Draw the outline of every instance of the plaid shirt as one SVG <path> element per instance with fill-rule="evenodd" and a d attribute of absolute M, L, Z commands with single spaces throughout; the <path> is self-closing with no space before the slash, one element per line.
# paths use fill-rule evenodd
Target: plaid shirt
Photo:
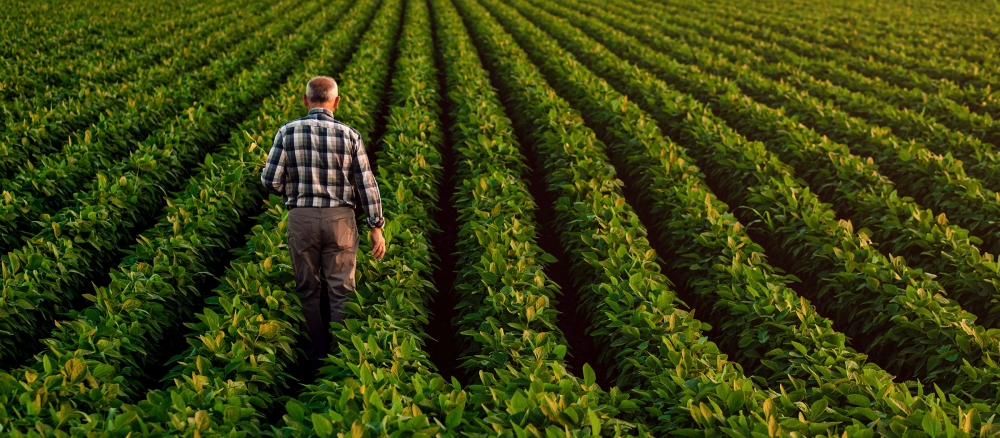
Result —
<path fill-rule="evenodd" d="M 278 130 L 261 176 L 262 183 L 271 192 L 284 196 L 286 205 L 290 207 L 325 207 L 354 206 L 354 189 L 356 186 L 366 212 L 368 225 L 373 228 L 384 226 L 380 195 L 375 176 L 371 170 L 361 136 L 356 130 L 335 120 L 331 111 L 320 108 L 309 110 L 308 116 L 287 123 Z"/>

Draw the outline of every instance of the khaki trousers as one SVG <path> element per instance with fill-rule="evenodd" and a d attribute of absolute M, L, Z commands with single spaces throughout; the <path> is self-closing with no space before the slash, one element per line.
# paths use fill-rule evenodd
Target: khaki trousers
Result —
<path fill-rule="evenodd" d="M 349 299 L 349 293 L 355 289 L 355 269 L 359 238 L 353 209 L 348 207 L 314 208 L 300 207 L 289 210 L 288 218 L 288 242 L 297 290 L 302 299 L 302 310 L 306 321 L 308 338 L 302 342 L 311 369 L 317 369 L 332 347 L 327 343 L 328 329 L 323 323 L 323 312 L 327 312 L 330 322 L 342 322 L 344 318 L 342 311 Z M 329 308 L 321 309 L 321 294 L 325 291 L 329 298 Z"/>

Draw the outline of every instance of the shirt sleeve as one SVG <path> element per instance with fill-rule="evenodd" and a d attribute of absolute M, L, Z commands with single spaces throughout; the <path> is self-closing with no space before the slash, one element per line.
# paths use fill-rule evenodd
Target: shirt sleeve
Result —
<path fill-rule="evenodd" d="M 266 189 L 271 193 L 281 195 L 284 193 L 285 181 L 285 158 L 283 140 L 283 129 L 279 129 L 275 137 L 264 167 L 261 176 L 261 180 Z"/>
<path fill-rule="evenodd" d="M 379 189 L 374 175 L 371 169 L 363 141 L 359 134 L 356 138 L 353 161 L 352 170 L 355 186 L 359 194 L 361 203 L 364 207 L 367 215 L 367 222 L 370 228 L 383 228 L 385 221 L 383 215 Z"/>

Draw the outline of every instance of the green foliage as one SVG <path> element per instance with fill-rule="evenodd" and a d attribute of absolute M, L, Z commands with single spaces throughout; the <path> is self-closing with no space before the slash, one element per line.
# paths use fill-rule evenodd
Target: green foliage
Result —
<path fill-rule="evenodd" d="M 139 144 L 164 140 L 153 133 L 155 129 L 172 128 L 162 124 L 198 104 L 215 87 L 251 64 L 278 40 L 309 16 L 311 9 L 301 9 L 287 20 L 273 21 L 274 15 L 286 13 L 274 9 L 238 22 L 239 26 L 219 37 L 202 41 L 201 45 L 152 69 L 142 71 L 144 75 L 138 82 L 119 85 L 121 89 L 106 93 L 119 101 L 110 108 L 100 102 L 89 102 L 85 108 L 101 119 L 90 125 L 90 119 L 80 115 L 82 128 L 74 132 L 75 121 L 56 115 L 69 140 L 50 155 L 39 154 L 10 178 L 0 181 L 5 193 L 0 202 L 0 232 L 4 237 L 0 247 L 2 251 L 19 247 L 24 239 L 49 226 L 48 216 L 73 202 L 73 194 L 85 189 L 97 172 L 115 166 Z M 244 33 L 260 28 L 241 41 Z M 220 129 L 225 131 L 232 126 L 222 125 Z M 41 147 L 33 144 L 32 150 Z"/>
<path fill-rule="evenodd" d="M 318 3 L 165 0 L 144 8 L 90 0 L 55 8 L 47 2 L 12 0 L 0 18 L 0 107 L 6 119 L 0 133 L 0 248 L 0 267 L 0 430 L 3 436 L 665 436 L 996 436 L 1000 381 L 1000 235 L 997 154 L 1000 74 L 993 17 L 931 27 L 927 19 L 967 20 L 974 5 L 952 4 L 919 18 L 899 4 L 816 5 L 809 0 L 725 4 L 688 1 L 394 0 Z M 264 201 L 257 179 L 271 136 L 281 123 L 301 115 L 301 85 L 315 74 L 338 76 L 344 101 L 336 117 L 359 129 L 377 160 L 390 251 L 380 263 L 360 249 L 356 292 L 345 321 L 330 328 L 340 344 L 319 378 L 293 397 L 300 318 L 286 242 L 286 212 L 277 196 Z M 429 240 L 439 202 L 454 202 L 458 212 L 455 328 L 469 385 L 441 376 L 425 350 L 436 251 Z M 548 264 L 555 259 L 537 246 L 536 208 L 551 208 L 589 324 L 616 388 L 599 388 L 593 369 L 569 370 Z M 159 346 L 183 325 L 190 332 L 161 389 L 148 385 L 166 353 Z M 246 220 L 266 208 L 222 278 L 213 276 Z M 556 204 L 536 206 L 524 178 L 531 164 L 538 167 Z M 440 200 L 444 147 L 454 147 L 456 194 Z M 106 286 L 90 288 L 129 245 Z M 265 423 L 284 407 L 280 422 Z"/>
<path fill-rule="evenodd" d="M 870 78 L 845 66 L 852 62 L 843 52 L 832 52 L 830 57 L 820 55 L 820 48 L 795 36 L 770 35 L 772 41 L 755 39 L 752 35 L 761 33 L 759 27 L 738 23 L 733 29 L 706 25 L 690 17 L 661 13 L 660 18 L 671 16 L 677 24 L 688 26 L 683 28 L 671 23 L 658 22 L 658 28 L 715 50 L 726 55 L 730 60 L 753 65 L 754 70 L 776 80 L 784 80 L 813 94 L 821 100 L 830 100 L 842 109 L 876 124 L 891 128 L 902 137 L 915 140 L 941 154 L 951 152 L 966 161 L 972 173 L 990 172 L 982 167 L 982 160 L 990 160 L 994 153 L 980 140 L 996 145 L 998 138 L 998 127 L 989 114 L 981 115 L 950 99 L 941 91 L 929 94 L 919 89 L 902 87 Z M 720 42 L 709 42 L 706 38 L 696 35 L 700 30 L 719 38 Z M 970 138 L 951 131 L 946 126 L 979 138 Z M 982 155 L 968 154 L 969 148 L 981 150 Z M 958 82 L 967 83 L 967 77 Z"/>
<path fill-rule="evenodd" d="M 67 139 L 78 143 L 88 125 L 105 122 L 108 117 L 122 122 L 120 115 L 136 112 L 137 100 L 148 100 L 162 86 L 186 85 L 180 78 L 205 65 L 221 51 L 247 35 L 251 23 L 261 18 L 255 15 L 268 5 L 264 2 L 255 2 L 233 11 L 233 3 L 208 2 L 190 7 L 185 15 L 173 16 L 179 6 L 165 1 L 165 10 L 135 11 L 127 5 L 111 14 L 104 10 L 101 17 L 92 17 L 91 26 L 101 25 L 101 31 L 118 37 L 89 41 L 96 33 L 79 34 L 83 29 L 70 30 L 65 36 L 76 34 L 77 39 L 63 42 L 60 47 L 38 59 L 38 54 L 26 53 L 33 44 L 13 44 L 9 39 L 3 46 L 22 52 L 5 59 L 0 87 L 6 123 L 0 135 L 0 177 L 7 178 L 39 166 L 38 160 L 51 153 L 58 153 Z M 180 94 L 160 96 L 143 104 L 178 105 L 175 100 L 185 96 Z M 116 129 L 113 134 L 127 138 L 122 143 L 142 140 L 146 135 L 132 137 L 136 129 Z M 132 123 L 150 123 L 134 116 L 123 119 Z M 62 39 L 51 35 L 37 39 L 47 42 Z M 7 180 L 0 187 L 15 193 Z M 79 13 L 85 6 L 65 9 Z M 206 70 L 214 74 L 218 68 Z M 147 28 L 135 29 L 136 24 Z"/>
<path fill-rule="evenodd" d="M 426 307 L 434 291 L 430 278 L 434 264 L 428 235 L 436 229 L 432 216 L 442 170 L 439 95 L 426 2 L 418 1 L 391 1 L 393 13 L 382 15 L 361 43 L 359 51 L 341 76 L 341 87 L 353 93 L 338 117 L 367 137 L 372 134 L 383 101 L 391 101 L 385 133 L 380 141 L 378 181 L 387 218 L 384 232 L 389 250 L 381 262 L 369 257 L 370 245 L 364 240 L 358 255 L 358 277 L 363 279 L 346 311 L 348 319 L 332 328 L 339 343 L 339 353 L 328 357 L 323 378 L 306 388 L 302 395 L 285 403 L 286 413 L 273 433 L 278 436 L 330 436 L 348 434 L 356 436 L 435 436 L 457 426 L 466 395 L 439 375 L 422 348 L 426 336 L 422 329 L 429 316 Z M 398 57 L 392 78 L 392 93 L 385 92 L 390 81 L 390 55 L 398 45 Z M 458 420 L 446 416 L 448 411 L 457 408 Z M 401 21 L 403 30 L 397 41 Z"/>
<path fill-rule="evenodd" d="M 29 340 L 48 331 L 48 324 L 89 286 L 92 276 L 107 269 L 117 250 L 131 241 L 137 227 L 145 224 L 163 204 L 170 190 L 177 190 L 195 167 L 226 138 L 234 118 L 269 94 L 271 89 L 292 67 L 292 60 L 309 48 L 310 40 L 301 36 L 279 38 L 277 45 L 284 50 L 271 50 L 262 57 L 253 68 L 243 70 L 230 79 L 226 87 L 216 88 L 199 103 L 171 119 L 125 158 L 98 172 L 86 189 L 75 194 L 71 204 L 52 215 L 43 215 L 38 219 L 46 226 L 23 245 L 3 257 L 2 286 L 6 300 L 0 303 L 0 332 L 10 333 L 0 339 L 5 347 L 0 352 L 3 358 L 22 357 L 37 345 Z M 279 29 L 289 24 L 279 22 L 273 25 Z"/>
<path fill-rule="evenodd" d="M 565 54 L 544 34 L 495 6 L 500 21 L 514 30 L 514 34 L 541 65 L 557 88 L 562 88 L 604 132 L 621 165 L 632 171 L 636 186 L 644 188 L 640 199 L 653 205 L 653 214 L 668 218 L 662 225 L 664 243 L 681 251 L 671 258 L 675 267 L 705 295 L 718 293 L 724 299 L 716 305 L 726 312 L 724 331 L 733 333 L 741 349 L 762 342 L 762 353 L 772 357 L 759 357 L 763 367 L 778 367 L 776 377 L 789 372 L 788 379 L 782 379 L 782 397 L 769 399 L 762 405 L 768 417 L 766 431 L 790 433 L 800 429 L 816 434 L 834 427 L 853 434 L 868 427 L 891 428 L 933 428 L 950 422 L 955 427 L 955 418 L 971 418 L 965 404 L 942 403 L 935 397 L 914 396 L 908 387 L 893 384 L 889 375 L 871 364 L 858 369 L 865 358 L 844 346 L 844 336 L 833 331 L 831 322 L 818 316 L 809 304 L 795 295 L 762 259 L 733 217 L 722 215 L 727 207 L 702 190 L 699 175 L 682 149 L 663 139 L 646 114 Z M 557 39 L 575 49 L 606 72 L 633 71 L 628 68 L 612 68 L 624 64 L 602 48 L 569 30 L 565 22 L 543 18 L 547 15 L 525 5 L 523 10 L 545 24 Z M 927 412 L 927 425 L 899 417 L 898 403 L 910 399 L 909 405 Z M 806 382 L 816 379 L 845 384 L 809 387 Z M 745 403 L 745 397 L 727 398 L 735 406 Z M 774 409 L 776 403 L 792 409 L 786 413 Z M 776 300 L 785 300 L 785 309 L 775 308 Z M 974 410 L 991 411 L 990 407 L 978 404 Z M 834 407 L 824 413 L 815 406 Z M 760 317 L 787 319 L 770 322 Z M 805 334 L 793 332 L 796 323 Z M 751 424 L 744 424 L 736 429 L 754 428 Z M 864 408 L 851 408 L 864 400 Z M 968 432 L 974 426 L 970 424 L 962 429 Z M 791 376 L 797 372 L 803 381 Z"/>
<path fill-rule="evenodd" d="M 145 349 L 162 337 L 164 330 L 188 319 L 198 298 L 197 288 L 206 283 L 206 264 L 219 248 L 227 247 L 244 214 L 260 202 L 259 170 L 267 151 L 257 145 L 277 129 L 278 123 L 302 112 L 295 92 L 311 72 L 302 71 L 286 84 L 283 99 L 269 99 L 233 133 L 231 141 L 219 153 L 206 156 L 199 172 L 168 205 L 166 217 L 153 229 L 143 234 L 134 252 L 123 261 L 123 275 L 114 273 L 112 286 L 94 294 L 95 307 L 73 314 L 46 343 L 52 351 L 40 356 L 36 365 L 23 368 L 10 375 L 0 375 L 8 395 L 22 404 L 4 403 L 0 425 L 18 434 L 37 424 L 46 424 L 59 430 L 97 425 L 92 419 L 106 412 L 126 411 L 132 420 L 114 424 L 114 430 L 122 434 L 182 427 L 187 416 L 198 425 L 215 415 L 224 427 L 256 428 L 257 409 L 272 398 L 264 389 L 281 384 L 287 379 L 280 362 L 293 357 L 292 343 L 301 316 L 297 310 L 297 298 L 289 294 L 291 278 L 282 219 L 283 209 L 272 209 L 265 217 L 266 230 L 260 227 L 243 257 L 229 273 L 217 297 L 207 300 L 214 305 L 197 317 L 202 322 L 188 325 L 200 335 L 190 339 L 193 348 L 182 356 L 184 364 L 173 371 L 177 388 L 168 392 L 152 392 L 136 405 L 122 402 L 136 402 L 144 364 L 165 359 Z M 366 8 L 358 8 L 357 19 L 343 23 L 346 33 L 319 46 L 312 68 L 322 68 L 324 62 L 342 64 L 375 7 L 371 1 Z M 305 50 L 329 23 L 328 17 L 346 11 L 345 3 L 323 8 L 300 29 L 306 33 L 275 48 L 293 54 Z M 211 394 L 223 386 L 230 398 L 207 397 L 208 403 L 192 394 Z M 69 382 L 59 364 L 68 369 L 83 368 Z M 198 413 L 198 408 L 187 409 L 185 403 L 216 409 Z M 229 359 L 227 365 L 212 369 L 213 362 Z M 273 57 L 273 62 L 288 62 L 284 57 Z M 87 391 L 75 391 L 69 384 L 78 385 Z M 44 398 L 32 398 L 31 394 L 45 394 Z M 247 382 L 234 388 L 231 382 Z"/>
<path fill-rule="evenodd" d="M 456 175 L 460 186 L 453 200 L 458 210 L 457 273 L 455 289 L 460 298 L 455 326 L 467 337 L 462 366 L 479 377 L 468 389 L 471 403 L 483 409 L 474 425 L 462 429 L 462 433 L 540 436 L 559 429 L 560 435 L 583 436 L 634 434 L 633 426 L 617 418 L 623 410 L 635 410 L 634 403 L 616 389 L 606 392 L 596 386 L 592 370 L 584 368 L 584 379 L 569 373 L 564 360 L 569 345 L 557 326 L 556 286 L 543 271 L 544 264 L 555 260 L 535 245 L 536 229 L 533 220 L 535 204 L 522 177 L 527 167 L 512 127 L 496 94 L 485 95 L 479 90 L 490 89 L 488 73 L 481 66 L 473 44 L 452 6 L 439 2 L 434 4 L 440 27 L 448 30 L 441 38 L 455 122 L 452 131 L 456 146 Z"/>
<path fill-rule="evenodd" d="M 701 330 L 709 328 L 682 308 L 655 262 L 655 254 L 646 241 L 644 228 L 622 195 L 615 173 L 603 152 L 604 146 L 582 122 L 579 114 L 554 93 L 517 45 L 482 8 L 469 2 L 460 2 L 477 40 L 484 46 L 487 63 L 498 73 L 500 90 L 512 99 L 510 112 L 525 115 L 519 119 L 547 177 L 548 188 L 559 196 L 556 207 L 562 228 L 560 238 L 572 254 L 573 273 L 585 293 L 581 296 L 592 319 L 591 333 L 606 347 L 604 359 L 616 370 L 616 383 L 633 390 L 639 400 L 625 402 L 641 409 L 632 413 L 658 434 L 674 429 L 695 426 L 710 427 L 717 419 L 712 407 L 717 407 L 720 418 L 730 415 L 726 400 L 734 391 L 742 393 L 745 403 L 732 404 L 734 415 L 765 401 L 764 396 L 736 365 L 727 361 L 714 344 L 705 340 Z M 489 3 L 490 8 L 505 25 L 512 25 L 512 19 L 499 4 Z"/>
<path fill-rule="evenodd" d="M 726 8 L 689 8 L 679 9 L 674 5 L 667 6 L 658 1 L 636 0 L 637 4 L 648 7 L 642 11 L 658 10 L 677 15 L 689 15 L 692 11 L 705 17 L 707 12 L 714 19 L 725 17 L 728 28 L 766 41 L 780 44 L 800 55 L 829 60 L 869 77 L 926 95 L 928 100 L 945 99 L 996 119 L 1000 113 L 1000 99 L 997 94 L 1000 77 L 987 28 L 996 26 L 987 19 L 973 26 L 939 26 L 948 20 L 945 16 L 955 12 L 955 23 L 980 21 L 969 14 L 983 14 L 975 8 L 957 8 L 937 9 L 919 25 L 909 20 L 900 20 L 895 23 L 878 23 L 879 27 L 889 24 L 890 31 L 870 29 L 864 22 L 901 12 L 892 5 L 887 5 L 890 10 L 874 16 L 854 11 L 848 14 L 840 8 L 811 7 L 809 15 L 779 13 L 775 10 L 749 10 L 736 4 Z M 831 12 L 837 15 L 836 24 L 826 20 Z M 687 2 L 686 6 L 698 6 L 697 2 Z M 984 7 L 987 16 L 993 12 Z M 686 9 L 686 14 L 675 14 Z"/>
<path fill-rule="evenodd" d="M 834 318 L 849 324 L 847 334 L 864 339 L 867 351 L 896 351 L 887 361 L 891 371 L 901 371 L 930 379 L 941 377 L 944 382 L 954 381 L 963 357 L 976 366 L 989 365 L 994 341 L 978 343 L 977 339 L 989 339 L 995 331 L 972 325 L 975 316 L 961 310 L 956 302 L 943 298 L 943 288 L 927 274 L 910 268 L 899 258 L 885 258 L 869 244 L 871 232 L 863 228 L 856 233 L 849 222 L 837 221 L 831 209 L 793 178 L 792 170 L 773 155 L 760 143 L 751 143 L 726 126 L 690 97 L 669 89 L 648 73 L 625 68 L 621 64 L 607 63 L 602 69 L 618 69 L 636 78 L 619 82 L 626 90 L 652 97 L 647 101 L 639 101 L 676 137 L 697 146 L 689 150 L 708 164 L 708 177 L 724 188 L 729 200 L 765 214 L 769 241 L 764 245 L 783 251 L 781 256 L 792 264 L 791 271 L 797 275 L 824 279 L 818 286 L 817 296 Z M 663 76 L 681 68 L 678 64 L 604 26 L 602 35 L 618 39 L 615 46 Z M 939 331 L 955 341 L 942 347 Z M 941 329 L 922 329 L 920 324 Z M 874 292 L 870 294 L 858 294 L 862 290 Z"/>
<path fill-rule="evenodd" d="M 766 105 L 783 106 L 792 115 L 833 140 L 849 146 L 851 151 L 872 158 L 879 171 L 899 185 L 902 195 L 911 196 L 922 204 L 947 214 L 950 221 L 962 225 L 974 236 L 982 239 L 985 252 L 996 254 L 1000 249 L 997 239 L 998 233 L 989 217 L 1000 212 L 999 196 L 991 189 L 991 182 L 966 175 L 966 165 L 948 153 L 938 154 L 928 149 L 929 142 L 905 140 L 894 135 L 893 131 L 845 113 L 839 105 L 819 99 L 790 84 L 768 80 L 756 70 L 764 73 L 789 70 L 784 64 L 769 63 L 762 70 L 756 62 L 753 69 L 741 67 L 746 61 L 732 62 L 713 53 L 722 53 L 748 60 L 754 59 L 743 51 L 736 51 L 712 43 L 712 52 L 661 36 L 657 29 L 667 32 L 672 28 L 629 11 L 618 13 L 624 20 L 613 18 L 615 24 L 651 47 L 722 76 L 731 77 L 747 95 Z M 689 83 L 702 82 L 702 73 L 687 74 L 681 67 L 670 76 Z M 734 89 L 731 83 L 719 90 Z M 983 266 L 982 262 L 973 260 L 971 264 Z M 607 13 L 598 13 L 608 19 Z M 643 26 L 634 20 L 642 20 Z"/>

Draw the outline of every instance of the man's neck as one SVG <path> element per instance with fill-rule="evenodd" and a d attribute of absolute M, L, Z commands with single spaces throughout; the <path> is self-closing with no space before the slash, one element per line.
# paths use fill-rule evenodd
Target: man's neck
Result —
<path fill-rule="evenodd" d="M 336 108 L 334 107 L 327 106 L 323 105 L 309 105 L 307 110 L 311 111 L 315 109 L 324 109 L 329 111 L 332 113 L 334 112 Z"/>

